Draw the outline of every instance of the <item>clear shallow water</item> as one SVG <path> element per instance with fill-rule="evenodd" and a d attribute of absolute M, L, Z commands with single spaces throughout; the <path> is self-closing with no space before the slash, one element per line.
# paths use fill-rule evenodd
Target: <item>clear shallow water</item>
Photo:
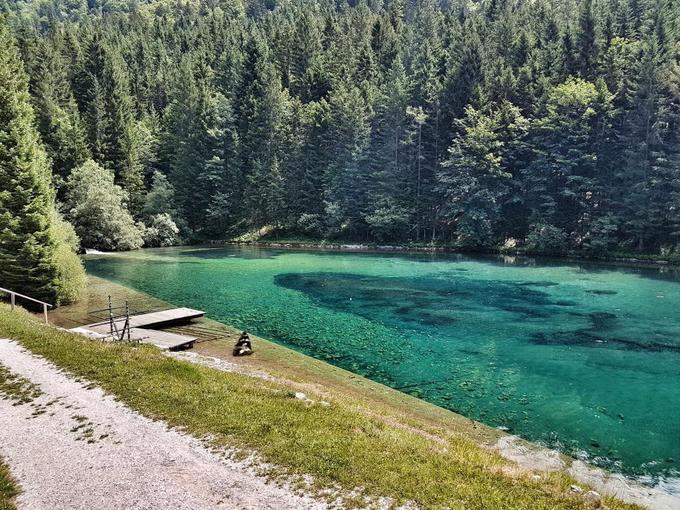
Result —
<path fill-rule="evenodd" d="M 231 247 L 215 249 L 177 248 L 153 250 L 85 259 L 88 272 L 178 304 L 204 309 L 210 317 L 237 326 L 467 416 L 584 458 L 610 469 L 675 486 L 680 468 L 680 279 L 676 273 L 568 263 L 537 263 L 533 261 L 453 256 L 361 254 L 283 251 Z"/>

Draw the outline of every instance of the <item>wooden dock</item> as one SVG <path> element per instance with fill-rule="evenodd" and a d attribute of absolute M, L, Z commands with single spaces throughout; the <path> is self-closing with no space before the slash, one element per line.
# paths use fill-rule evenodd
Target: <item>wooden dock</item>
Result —
<path fill-rule="evenodd" d="M 205 312 L 184 307 L 134 315 L 129 316 L 130 328 L 160 328 L 188 322 L 194 319 L 203 317 Z M 121 316 L 113 320 L 118 328 L 122 329 L 126 319 Z M 110 321 L 106 320 L 85 327 L 104 325 L 110 326 Z"/>
<path fill-rule="evenodd" d="M 178 324 L 187 323 L 194 319 L 205 316 L 205 312 L 183 307 L 178 308 L 129 316 L 129 336 L 130 340 L 151 344 L 163 349 L 175 350 L 188 348 L 192 347 L 197 338 L 193 336 L 183 335 L 154 329 Z M 72 331 L 96 338 L 111 338 L 112 321 L 102 321 L 72 329 Z M 123 316 L 112 319 L 115 327 L 120 333 L 124 330 L 126 320 Z M 123 338 L 127 340 L 127 330 Z"/>

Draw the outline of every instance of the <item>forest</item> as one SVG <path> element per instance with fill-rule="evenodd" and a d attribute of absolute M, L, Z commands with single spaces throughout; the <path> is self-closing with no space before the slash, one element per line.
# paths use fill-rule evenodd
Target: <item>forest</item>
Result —
<path fill-rule="evenodd" d="M 599 255 L 618 252 L 669 255 L 680 253 L 680 2 L 674 0 L 152 0 L 0 0 L 0 85 L 19 80 L 14 97 L 0 101 L 0 116 L 8 123 L 20 98 L 24 128 L 11 132 L 0 127 L 0 148 L 16 135 L 42 169 L 34 184 L 43 190 L 44 224 L 55 250 L 62 246 L 118 250 L 229 238 L 261 229 L 283 235 L 382 243 L 436 243 L 467 250 L 521 249 L 536 253 Z M 6 254 L 12 211 L 8 193 L 16 186 L 7 149 L 0 153 L 0 236 L 0 263 Z"/>

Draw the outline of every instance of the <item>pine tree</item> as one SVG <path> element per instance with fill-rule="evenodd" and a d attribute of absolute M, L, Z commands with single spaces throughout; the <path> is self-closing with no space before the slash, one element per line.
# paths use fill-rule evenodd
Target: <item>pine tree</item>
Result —
<path fill-rule="evenodd" d="M 580 74 L 583 79 L 591 79 L 595 70 L 594 66 L 597 59 L 597 52 L 595 32 L 595 24 L 592 11 L 592 0 L 583 0 L 579 17 L 579 27 L 577 41 L 577 45 L 578 63 L 580 67 Z"/>
<path fill-rule="evenodd" d="M 54 167 L 53 182 L 64 199 L 62 183 L 89 155 L 115 174 L 115 183 L 125 188 L 124 202 L 138 218 L 158 226 L 154 242 L 167 242 L 168 222 L 144 211 L 146 186 L 152 186 L 154 172 L 162 171 L 176 189 L 177 210 L 171 217 L 197 238 L 227 236 L 268 223 L 293 234 L 332 235 L 380 241 L 446 240 L 459 235 L 468 210 L 480 212 L 478 230 L 470 220 L 468 231 L 482 233 L 483 243 L 501 242 L 505 236 L 528 240 L 533 249 L 606 251 L 616 247 L 654 252 L 671 250 L 678 242 L 678 88 L 674 70 L 680 55 L 680 19 L 677 2 L 632 0 L 560 2 L 491 0 L 477 6 L 434 0 L 254 2 L 245 7 L 239 1 L 162 3 L 131 8 L 116 1 L 82 19 L 78 10 L 52 4 L 44 11 L 26 1 L 11 7 L 11 16 L 27 71 L 39 129 Z M 475 146 L 514 148 L 492 153 L 511 177 L 495 179 L 487 161 L 474 155 Z M 526 137 L 504 122 L 515 107 L 532 128 Z M 523 140 L 519 147 L 508 142 L 511 132 Z M 452 147 L 461 160 L 455 163 L 445 149 Z M 462 212 L 456 217 L 451 205 L 460 203 Z M 446 187 L 434 177 L 448 174 Z M 486 125 L 490 139 L 479 139 Z"/>
<path fill-rule="evenodd" d="M 81 164 L 90 157 L 90 150 L 87 143 L 86 131 L 70 86 L 67 63 L 58 46 L 41 44 L 38 65 L 33 77 L 36 115 L 40 132 L 52 164 L 55 182 L 59 184 L 65 180 L 72 169 Z"/>
<path fill-rule="evenodd" d="M 529 139 L 532 155 L 524 172 L 526 201 L 531 211 L 530 221 L 552 225 L 574 234 L 578 243 L 583 236 L 588 224 L 586 215 L 596 191 L 598 143 L 599 130 L 608 125 L 608 119 L 611 114 L 611 96 L 607 90 L 598 90 L 595 84 L 578 79 L 570 79 L 552 92 L 547 102 L 545 116 L 534 121 Z"/>
<path fill-rule="evenodd" d="M 366 150 L 369 144 L 370 128 L 370 112 L 359 90 L 351 85 L 344 85 L 337 88 L 329 101 L 329 126 L 323 148 L 328 155 L 328 165 L 325 170 L 324 181 L 326 192 L 324 196 L 325 207 L 335 234 L 340 225 L 344 224 L 348 233 L 353 234 L 361 232 L 363 227 L 363 214 L 366 210 L 367 199 L 366 194 L 369 178 Z"/>
<path fill-rule="evenodd" d="M 390 203 L 392 208 L 405 206 L 407 202 L 411 202 L 410 185 L 408 172 L 410 162 L 406 148 L 407 132 L 409 121 L 407 114 L 407 109 L 410 98 L 410 92 L 405 70 L 400 58 L 396 58 L 386 80 L 380 109 L 375 117 L 373 129 L 373 139 L 371 145 L 371 186 L 369 198 L 375 208 L 383 208 L 386 203 Z"/>
<path fill-rule="evenodd" d="M 267 189 L 270 183 L 279 187 L 279 168 L 282 121 L 289 107 L 287 95 L 282 88 L 280 78 L 275 67 L 270 60 L 269 48 L 260 39 L 259 34 L 255 34 L 250 42 L 248 59 L 244 67 L 243 83 L 245 88 L 238 110 L 239 120 L 241 129 L 240 158 L 242 173 L 245 177 L 245 191 L 246 199 L 243 204 L 252 226 L 260 228 L 263 222 L 272 220 L 269 214 L 270 206 L 264 197 L 271 195 Z"/>
<path fill-rule="evenodd" d="M 51 172 L 46 154 L 34 125 L 34 115 L 28 91 L 28 80 L 17 50 L 6 24 L 0 20 L 0 279 L 5 287 L 54 304 L 60 300 L 60 269 L 56 255 L 59 245 L 59 240 L 54 229 L 55 208 L 54 193 L 50 188 Z"/>
<path fill-rule="evenodd" d="M 438 186 L 443 199 L 442 209 L 440 213 L 445 229 L 452 233 L 457 244 L 464 247 L 491 247 L 500 233 L 499 225 L 502 220 L 502 212 L 505 202 L 509 200 L 517 151 L 527 131 L 527 123 L 517 108 L 506 101 L 487 112 L 482 112 L 468 107 L 465 118 L 459 121 L 460 129 L 449 150 L 449 156 L 443 163 L 437 175 Z"/>

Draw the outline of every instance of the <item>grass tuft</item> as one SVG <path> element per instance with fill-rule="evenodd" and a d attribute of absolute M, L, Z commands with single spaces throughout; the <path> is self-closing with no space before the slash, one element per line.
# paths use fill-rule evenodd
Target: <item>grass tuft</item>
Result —
<path fill-rule="evenodd" d="M 14 498 L 20 493 L 10 474 L 8 467 L 0 461 L 0 510 L 16 510 L 16 507 L 14 503 Z"/>
<path fill-rule="evenodd" d="M 0 398 L 8 399 L 13 401 L 15 405 L 21 405 L 29 403 L 42 395 L 40 388 L 26 379 L 12 372 L 0 363 Z"/>

